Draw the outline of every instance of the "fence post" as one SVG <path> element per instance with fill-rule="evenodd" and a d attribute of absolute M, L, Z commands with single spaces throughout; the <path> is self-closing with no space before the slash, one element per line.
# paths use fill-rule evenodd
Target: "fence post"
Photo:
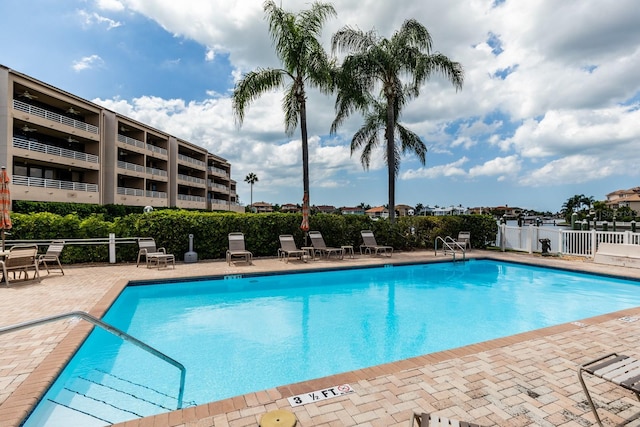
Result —
<path fill-rule="evenodd" d="M 502 223 L 500 225 L 500 247 L 502 252 L 505 252 L 505 234 L 506 224 Z"/>
<path fill-rule="evenodd" d="M 595 229 L 593 230 L 591 230 L 591 258 L 595 258 L 595 254 L 597 249 L 597 233 Z"/>
<path fill-rule="evenodd" d="M 562 255 L 565 251 L 564 252 L 564 247 L 563 243 L 564 239 L 563 238 L 564 234 L 564 230 L 560 229 L 559 231 L 558 229 L 558 253 Z"/>
<path fill-rule="evenodd" d="M 116 252 L 115 237 L 115 233 L 109 233 L 109 262 L 113 265 L 116 261 Z"/>
<path fill-rule="evenodd" d="M 534 225 L 530 223 L 528 232 L 529 244 L 529 249 L 528 253 L 531 254 L 533 253 L 534 241 L 533 235 Z"/>

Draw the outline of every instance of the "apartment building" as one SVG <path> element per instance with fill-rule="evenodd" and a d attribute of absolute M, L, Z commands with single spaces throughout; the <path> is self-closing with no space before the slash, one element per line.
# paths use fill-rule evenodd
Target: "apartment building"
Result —
<path fill-rule="evenodd" d="M 168 134 L 8 68 L 0 64 L 0 162 L 12 175 L 11 195 L 13 200 L 48 201 L 162 207 L 243 212 L 244 208 L 239 205 L 235 181 L 231 179 L 231 166 L 225 159 L 189 142 Z"/>

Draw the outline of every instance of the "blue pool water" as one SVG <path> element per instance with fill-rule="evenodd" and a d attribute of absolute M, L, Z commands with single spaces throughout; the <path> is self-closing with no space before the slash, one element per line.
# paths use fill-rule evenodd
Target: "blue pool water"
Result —
<path fill-rule="evenodd" d="M 639 282 L 492 261 L 472 260 L 467 262 L 385 267 L 133 286 L 127 287 L 103 319 L 184 364 L 187 368 L 185 406 L 213 401 L 237 395 L 407 358 L 598 315 L 640 305 Z M 176 368 L 101 330 L 95 330 L 77 353 L 28 421 L 27 426 L 69 425 L 69 417 L 79 420 L 77 425 L 98 426 L 175 409 L 180 374 Z"/>

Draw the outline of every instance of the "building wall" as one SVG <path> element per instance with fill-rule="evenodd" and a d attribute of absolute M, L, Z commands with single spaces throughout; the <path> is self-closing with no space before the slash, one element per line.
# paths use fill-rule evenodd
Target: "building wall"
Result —
<path fill-rule="evenodd" d="M 182 140 L 88 101 L 0 65 L 0 163 L 6 166 L 12 177 L 12 200 L 20 200 L 69 202 L 200 209 L 244 211 L 236 202 L 235 183 L 230 177 L 231 165 L 223 159 L 192 143 Z M 217 166 L 215 179 L 209 172 L 210 158 Z M 216 193 L 219 203 L 211 204 L 210 194 Z M 208 180 L 217 184 L 209 189 Z"/>

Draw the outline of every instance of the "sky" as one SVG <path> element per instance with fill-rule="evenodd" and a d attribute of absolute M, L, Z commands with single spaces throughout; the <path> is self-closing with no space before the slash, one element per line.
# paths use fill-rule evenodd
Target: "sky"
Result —
<path fill-rule="evenodd" d="M 436 74 L 421 87 L 420 95 L 406 105 L 399 122 L 418 134 L 428 149 L 424 166 L 411 153 L 402 156 L 396 186 L 396 204 L 439 206 L 506 206 L 557 213 L 569 198 L 580 193 L 601 201 L 612 191 L 640 186 L 640 10 L 636 0 L 434 0 L 422 1 L 334 0 L 337 16 L 326 21 L 321 40 L 329 53 L 331 36 L 346 25 L 390 38 L 406 19 L 415 18 L 430 31 L 434 50 L 462 64 L 465 74 L 462 91 L 456 91 L 452 84 Z M 0 64 L 203 147 L 230 161 L 241 204 L 250 204 L 250 188 L 243 177 L 254 172 L 259 180 L 253 187 L 253 200 L 279 204 L 302 202 L 302 170 L 300 130 L 287 137 L 281 105 L 283 91 L 268 92 L 250 105 L 241 127 L 234 118 L 231 97 L 236 82 L 248 71 L 280 65 L 270 38 L 262 0 L 3 0 L 0 4 L 0 38 L 12 41 L 0 47 Z M 359 151 L 350 153 L 351 138 L 363 122 L 356 113 L 333 136 L 328 133 L 335 114 L 335 97 L 309 90 L 307 105 L 310 154 L 310 200 L 314 205 L 354 206 L 364 203 L 375 207 L 388 203 L 387 170 L 382 149 L 374 152 L 368 171 L 362 168 Z M 276 2 L 289 12 L 310 8 L 310 2 L 283 0 Z"/>

